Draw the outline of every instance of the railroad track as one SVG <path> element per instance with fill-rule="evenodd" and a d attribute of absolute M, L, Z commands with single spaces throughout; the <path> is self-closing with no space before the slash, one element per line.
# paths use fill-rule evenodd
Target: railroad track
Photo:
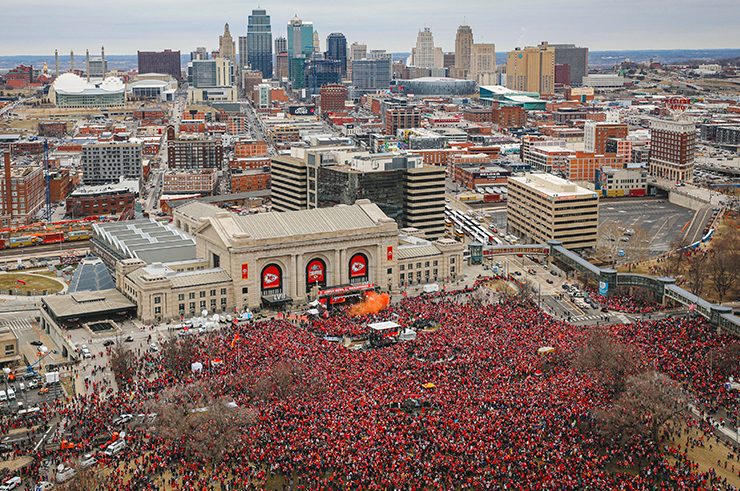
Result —
<path fill-rule="evenodd" d="M 0 251 L 0 262 L 9 258 L 17 258 L 21 256 L 30 257 L 53 256 L 63 251 L 65 252 L 76 249 L 83 251 L 88 251 L 90 246 L 90 240 L 67 242 L 56 244 L 50 244 L 33 246 L 14 249 L 7 249 Z"/>

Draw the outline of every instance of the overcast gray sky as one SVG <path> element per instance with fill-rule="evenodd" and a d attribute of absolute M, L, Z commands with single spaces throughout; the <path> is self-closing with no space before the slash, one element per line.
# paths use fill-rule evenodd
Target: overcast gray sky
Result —
<path fill-rule="evenodd" d="M 639 49 L 740 48 L 740 0 L 366 0 L 261 0 L 260 4 L 272 17 L 273 36 L 285 35 L 287 21 L 296 13 L 303 19 L 313 21 L 321 36 L 323 49 L 329 32 L 344 32 L 349 41 L 367 42 L 369 48 L 393 51 L 410 51 L 420 27 L 427 25 L 433 30 L 436 45 L 453 52 L 456 27 L 464 22 L 472 26 L 476 42 L 494 42 L 499 52 L 521 45 L 533 45 L 544 39 L 554 43 L 571 42 L 597 50 Z M 229 22 L 234 38 L 246 32 L 247 16 L 259 3 L 240 0 L 25 0 L 14 2 L 3 0 L 0 10 L 0 54 L 50 54 L 56 47 L 60 52 L 96 50 L 103 44 L 108 54 L 132 54 L 139 50 L 177 49 L 188 52 L 197 46 L 216 47 L 225 22 Z"/>

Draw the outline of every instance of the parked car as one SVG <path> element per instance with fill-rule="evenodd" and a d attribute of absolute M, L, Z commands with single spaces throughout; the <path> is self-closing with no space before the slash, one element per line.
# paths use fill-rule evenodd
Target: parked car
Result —
<path fill-rule="evenodd" d="M 53 489 L 54 485 L 54 484 L 48 481 L 39 481 L 35 486 L 34 491 L 47 491 Z"/>
<path fill-rule="evenodd" d="M 85 454 L 82 458 L 80 462 L 80 468 L 85 469 L 93 466 L 97 463 L 97 459 L 91 454 Z"/>
<path fill-rule="evenodd" d="M 15 489 L 22 484 L 22 479 L 18 476 L 14 476 L 4 481 L 0 487 L 0 491 L 7 491 Z"/>
<path fill-rule="evenodd" d="M 107 340 L 102 344 L 106 347 L 107 347 L 111 346 L 115 344 L 113 340 Z"/>

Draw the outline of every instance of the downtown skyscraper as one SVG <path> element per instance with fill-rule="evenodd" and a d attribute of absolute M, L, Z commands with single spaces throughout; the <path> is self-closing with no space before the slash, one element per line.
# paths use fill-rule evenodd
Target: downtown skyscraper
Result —
<path fill-rule="evenodd" d="M 252 69 L 261 71 L 264 78 L 271 78 L 273 74 L 272 37 L 271 32 L 270 16 L 266 14 L 266 10 L 262 9 L 254 9 L 248 19 L 247 36 L 247 54 L 248 62 Z"/>
<path fill-rule="evenodd" d="M 327 50 L 325 55 L 325 59 L 336 60 L 341 63 L 341 72 L 342 76 L 346 76 L 347 70 L 347 44 L 346 37 L 341 33 L 331 33 L 327 38 Z"/>

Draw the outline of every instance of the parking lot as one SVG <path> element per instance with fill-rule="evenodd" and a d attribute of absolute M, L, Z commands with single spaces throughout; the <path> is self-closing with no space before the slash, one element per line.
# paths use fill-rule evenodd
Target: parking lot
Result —
<path fill-rule="evenodd" d="M 671 244 L 682 237 L 694 215 L 693 211 L 662 200 L 618 201 L 605 201 L 600 204 L 599 217 L 600 224 L 615 222 L 625 229 L 643 228 L 651 239 L 650 255 L 657 255 L 669 251 Z"/>

